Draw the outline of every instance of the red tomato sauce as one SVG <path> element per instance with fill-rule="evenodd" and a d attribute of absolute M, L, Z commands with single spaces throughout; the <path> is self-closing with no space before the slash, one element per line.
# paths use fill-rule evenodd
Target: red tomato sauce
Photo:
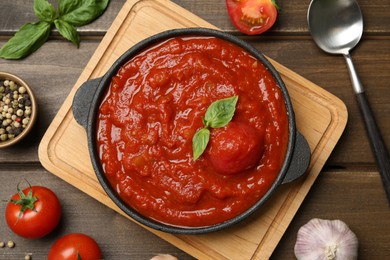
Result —
<path fill-rule="evenodd" d="M 99 109 L 97 128 L 97 142 L 101 163 L 105 173 L 112 186 L 125 202 L 142 214 L 152 219 L 174 226 L 197 227 L 208 226 L 228 220 L 247 210 L 267 192 L 275 180 L 284 161 L 288 140 L 288 117 L 282 93 L 278 87 L 275 80 L 263 64 L 240 47 L 218 38 L 193 36 L 173 38 L 148 48 L 127 62 L 113 78 Z M 192 138 L 197 130 L 204 127 L 202 118 L 213 101 L 238 95 L 238 101 L 233 119 L 225 128 L 211 129 L 210 143 L 204 154 L 193 161 Z M 224 147 L 231 149 L 231 140 L 235 140 L 233 150 L 217 152 Z M 258 133 L 257 137 L 253 138 L 253 133 Z M 246 129 L 240 131 L 241 126 Z"/>

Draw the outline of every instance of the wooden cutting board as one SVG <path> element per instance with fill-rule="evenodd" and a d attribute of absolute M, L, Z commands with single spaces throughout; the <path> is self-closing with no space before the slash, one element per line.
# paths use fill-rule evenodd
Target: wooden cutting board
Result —
<path fill-rule="evenodd" d="M 280 73 L 289 91 L 296 116 L 298 129 L 307 139 L 312 152 L 312 158 L 308 171 L 307 177 L 296 182 L 282 186 L 265 205 L 248 219 L 228 229 L 203 235 L 173 235 L 149 229 L 152 232 L 190 254 L 199 259 L 265 259 L 269 258 L 311 187 L 341 135 L 347 122 L 347 113 L 345 105 L 338 98 L 321 88 L 274 61 L 270 60 Z M 102 189 L 94 173 L 89 157 L 86 134 L 83 128 L 77 124 L 72 115 L 71 106 L 74 95 L 79 86 L 87 80 L 102 76 L 116 59 L 130 47 L 144 38 L 162 31 L 175 28 L 196 27 L 215 27 L 186 10 L 167 0 L 129 0 L 125 4 L 100 44 L 45 134 L 39 147 L 39 157 L 42 164 L 46 169 L 104 204 L 120 213 L 125 215 L 109 198 Z"/>

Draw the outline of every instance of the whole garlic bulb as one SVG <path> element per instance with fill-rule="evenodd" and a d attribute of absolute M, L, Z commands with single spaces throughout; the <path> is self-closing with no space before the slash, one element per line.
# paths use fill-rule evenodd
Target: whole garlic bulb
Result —
<path fill-rule="evenodd" d="M 342 220 L 324 220 L 316 218 L 310 221 L 299 229 L 296 243 L 294 249 L 295 255 L 298 260 L 353 260 L 358 258 L 358 240 L 356 236 Z"/>

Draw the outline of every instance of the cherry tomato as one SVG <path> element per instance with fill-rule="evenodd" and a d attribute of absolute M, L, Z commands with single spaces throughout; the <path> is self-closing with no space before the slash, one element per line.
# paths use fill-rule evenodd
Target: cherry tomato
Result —
<path fill-rule="evenodd" d="M 274 0 L 226 0 L 226 4 L 229 16 L 232 22 L 237 29 L 246 34 L 251 35 L 260 34 L 266 31 L 273 26 L 276 20 L 277 16 L 277 11 L 278 7 Z"/>
<path fill-rule="evenodd" d="M 221 128 L 212 129 L 209 146 L 206 153 L 211 163 L 216 171 L 221 174 L 227 175 L 239 173 L 256 165 L 263 153 L 264 149 L 264 135 L 258 131 L 253 127 L 243 123 L 231 122 L 226 126 Z"/>
<path fill-rule="evenodd" d="M 75 260 L 79 259 L 86 260 L 97 260 L 102 259 L 102 254 L 99 246 L 95 240 L 89 236 L 79 233 L 72 233 L 64 236 L 59 239 L 54 243 L 49 252 L 48 256 L 48 260 Z"/>
<path fill-rule="evenodd" d="M 7 205 L 5 213 L 6 217 L 6 221 L 10 229 L 15 233 L 25 238 L 34 239 L 42 237 L 50 233 L 59 223 L 61 216 L 61 205 L 55 193 L 46 187 L 38 186 L 31 186 L 22 191 L 17 187 L 18 193 L 15 194 Z"/>

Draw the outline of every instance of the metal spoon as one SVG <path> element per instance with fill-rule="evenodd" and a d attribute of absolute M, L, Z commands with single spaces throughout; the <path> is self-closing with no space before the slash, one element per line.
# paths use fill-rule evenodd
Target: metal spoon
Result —
<path fill-rule="evenodd" d="M 388 200 L 390 204 L 390 158 L 382 137 L 376 123 L 362 85 L 353 64 L 349 51 L 356 46 L 361 38 L 363 30 L 363 20 L 362 13 L 358 4 L 355 0 L 312 0 L 309 7 L 307 17 L 309 29 L 314 40 L 320 48 L 326 52 L 333 54 L 339 54 L 343 55 L 346 61 L 353 87 L 365 124 L 369 138 L 379 169 Z"/>

